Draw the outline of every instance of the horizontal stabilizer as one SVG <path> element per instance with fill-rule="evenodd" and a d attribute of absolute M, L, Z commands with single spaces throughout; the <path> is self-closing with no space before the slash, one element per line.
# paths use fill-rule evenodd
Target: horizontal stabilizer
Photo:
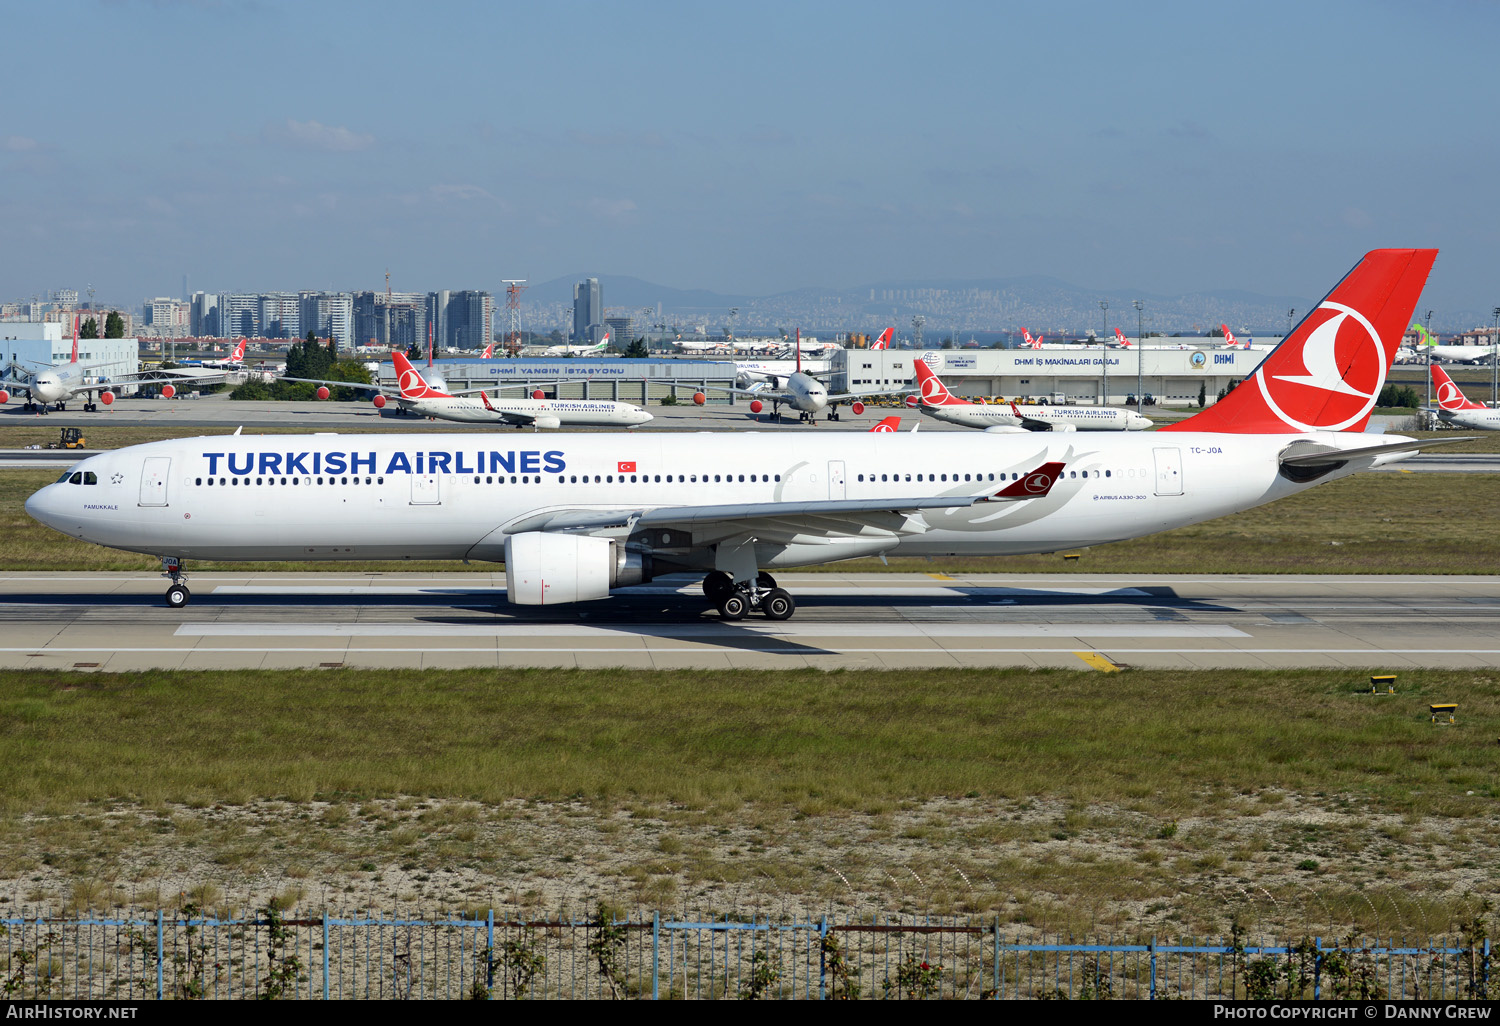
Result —
<path fill-rule="evenodd" d="M 1301 466 L 1306 467 L 1329 466 L 1357 459 L 1419 450 L 1430 446 L 1475 440 L 1478 435 L 1438 439 L 1413 440 L 1353 448 L 1340 448 L 1330 447 L 1313 450 L 1302 448 L 1306 443 L 1294 443 L 1295 451 L 1283 452 L 1279 462 L 1284 466 Z"/>

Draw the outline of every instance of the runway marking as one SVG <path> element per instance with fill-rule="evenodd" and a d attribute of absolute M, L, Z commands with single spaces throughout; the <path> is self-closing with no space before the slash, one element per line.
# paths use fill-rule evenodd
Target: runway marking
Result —
<path fill-rule="evenodd" d="M 1079 651 L 1073 653 L 1091 667 L 1104 672 L 1120 672 L 1121 667 L 1096 652 L 1088 651 Z"/>
<path fill-rule="evenodd" d="M 940 580 L 951 580 L 956 579 L 949 575 L 942 573 L 929 573 L 928 576 Z"/>
<path fill-rule="evenodd" d="M 707 624 L 589 626 L 576 624 L 424 624 L 361 622 L 353 623 L 246 623 L 192 622 L 179 625 L 173 635 L 180 637 L 454 637 L 615 639 L 628 634 L 643 639 L 745 638 L 892 638 L 895 625 L 887 623 L 853 624 L 784 623 L 775 625 Z M 1226 625 L 1165 623 L 1026 624 L 1008 623 L 958 623 L 930 624 L 906 622 L 900 625 L 900 633 L 932 638 L 1023 638 L 1027 637 L 1098 638 L 1249 638 L 1247 633 Z"/>

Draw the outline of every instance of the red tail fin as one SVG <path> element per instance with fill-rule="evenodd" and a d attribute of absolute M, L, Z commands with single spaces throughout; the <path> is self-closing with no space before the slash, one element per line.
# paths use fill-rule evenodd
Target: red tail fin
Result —
<path fill-rule="evenodd" d="M 899 427 L 901 419 L 900 415 L 893 415 L 883 419 L 870 429 L 870 433 L 892 433 L 897 431 Z"/>
<path fill-rule="evenodd" d="M 238 363 L 243 362 L 246 350 L 247 340 L 242 338 L 235 347 L 230 357 L 230 362 Z"/>
<path fill-rule="evenodd" d="M 1450 411 L 1477 409 L 1485 409 L 1483 405 L 1469 400 L 1441 366 L 1432 363 L 1430 369 L 1436 400 L 1442 409 Z"/>
<path fill-rule="evenodd" d="M 399 351 L 392 351 L 392 360 L 396 371 L 399 390 L 404 399 L 438 398 L 449 398 L 449 394 L 430 388 L 418 371 L 409 361 L 405 355 Z"/>
<path fill-rule="evenodd" d="M 973 405 L 952 395 L 923 359 L 918 358 L 914 361 L 922 405 L 931 406 Z"/>
<path fill-rule="evenodd" d="M 1432 249 L 1390 249 L 1370 251 L 1242 384 L 1204 412 L 1159 430 L 1247 433 L 1279 433 L 1321 431 L 1363 431 L 1438 252 Z"/>
<path fill-rule="evenodd" d="M 870 350 L 881 350 L 888 349 L 892 340 L 894 328 L 889 326 L 880 334 L 875 342 L 871 344 Z"/>
<path fill-rule="evenodd" d="M 1221 330 L 1226 343 L 1228 347 L 1236 347 L 1238 343 L 1234 335 L 1227 325 L 1221 323 Z"/>
<path fill-rule="evenodd" d="M 73 338 L 71 358 L 70 363 L 76 364 L 78 360 L 79 322 L 79 317 L 75 312 Z"/>

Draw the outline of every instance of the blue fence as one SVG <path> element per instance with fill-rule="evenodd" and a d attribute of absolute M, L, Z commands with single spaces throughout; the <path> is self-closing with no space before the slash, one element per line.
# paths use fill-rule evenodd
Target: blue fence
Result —
<path fill-rule="evenodd" d="M 1487 997 L 1492 950 L 1480 923 L 1453 941 L 1332 943 L 1314 937 L 1288 944 L 1138 940 L 1118 943 L 1026 942 L 1007 938 L 999 921 L 890 916 L 788 920 L 675 919 L 661 915 L 542 920 L 482 915 L 421 918 L 284 914 L 265 908 L 250 916 L 208 916 L 189 911 L 120 917 L 0 917 L 0 997 L 67 999 L 633 998 L 672 999 L 1091 998 L 1462 999 Z"/>

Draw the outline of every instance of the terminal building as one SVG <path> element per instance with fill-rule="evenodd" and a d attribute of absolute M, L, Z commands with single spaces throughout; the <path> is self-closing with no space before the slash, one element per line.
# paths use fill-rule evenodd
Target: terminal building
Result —
<path fill-rule="evenodd" d="M 954 395 L 1037 399 L 1076 404 L 1122 404 L 1139 389 L 1163 405 L 1196 405 L 1200 392 L 1212 403 L 1222 390 L 1250 375 L 1270 350 L 1253 351 L 1194 346 L 1186 339 L 1183 348 L 1145 349 L 1105 349 L 1080 346 L 1070 348 L 998 350 L 841 350 L 831 355 L 829 381 L 830 391 L 856 393 L 915 385 L 914 361 L 920 355 Z M 1147 345 L 1177 345 L 1171 339 L 1147 340 Z"/>

